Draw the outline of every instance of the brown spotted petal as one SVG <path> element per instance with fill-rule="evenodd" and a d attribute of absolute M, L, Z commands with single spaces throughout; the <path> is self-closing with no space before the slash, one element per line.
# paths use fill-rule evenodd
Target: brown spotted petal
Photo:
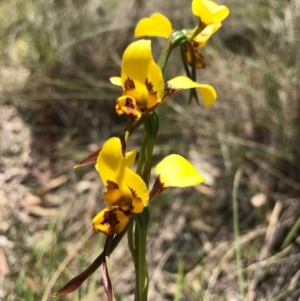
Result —
<path fill-rule="evenodd" d="M 95 216 L 93 220 L 93 227 L 96 232 L 102 232 L 109 235 L 119 233 L 124 229 L 130 220 L 132 216 L 132 210 L 130 206 L 129 205 L 127 206 L 110 206 L 104 209 Z"/>
<path fill-rule="evenodd" d="M 143 113 L 143 111 L 138 105 L 135 99 L 135 98 L 126 95 L 118 98 L 117 101 L 115 108 L 116 108 L 116 113 L 119 115 L 125 114 L 130 117 L 136 120 L 140 119 Z"/>

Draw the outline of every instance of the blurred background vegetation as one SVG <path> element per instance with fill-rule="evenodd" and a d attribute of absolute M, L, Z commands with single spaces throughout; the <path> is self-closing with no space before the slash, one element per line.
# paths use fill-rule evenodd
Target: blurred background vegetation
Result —
<path fill-rule="evenodd" d="M 203 50 L 207 67 L 198 74 L 199 82 L 214 85 L 219 97 L 212 108 L 187 104 L 188 93 L 180 92 L 160 108 L 161 126 L 155 151 L 155 161 L 174 151 L 189 158 L 207 177 L 205 185 L 189 189 L 164 192 L 151 206 L 151 222 L 149 232 L 148 259 L 150 270 L 150 300 L 295 300 L 299 298 L 300 241 L 298 236 L 300 209 L 300 96 L 299 91 L 300 65 L 300 0 L 279 1 L 273 0 L 257 0 L 249 1 L 225 0 L 221 2 L 230 8 L 231 14 Z M 100 147 L 107 138 L 122 133 L 127 118 L 115 116 L 114 103 L 120 92 L 108 82 L 110 76 L 119 75 L 122 52 L 133 39 L 133 27 L 139 19 L 156 11 L 162 12 L 172 20 L 175 28 L 192 28 L 198 21 L 191 15 L 190 0 L 159 1 L 130 0 L 126 1 L 106 0 L 12 0 L 1 1 L 0 20 L 0 106 L 1 156 L 0 169 L 0 300 L 48 300 L 55 291 L 90 264 L 101 251 L 104 237 L 91 231 L 91 219 L 104 206 L 101 196 L 102 187 L 94 168 L 87 167 L 74 171 L 73 165 L 92 151 Z M 112 275 L 118 300 L 131 300 L 134 289 L 134 270 L 125 239 L 112 256 Z M 105 300 L 99 271 L 76 292 L 59 300 Z M 166 79 L 184 73 L 176 49 L 170 59 L 166 73 Z M 239 223 L 240 260 L 236 259 L 234 244 L 238 242 L 233 225 L 234 221 Z M 154 54 L 157 58 L 164 41 L 153 39 Z M 131 148 L 140 145 L 141 133 L 137 132 L 131 138 Z M 233 210 L 233 204 L 238 205 L 237 212 Z"/>

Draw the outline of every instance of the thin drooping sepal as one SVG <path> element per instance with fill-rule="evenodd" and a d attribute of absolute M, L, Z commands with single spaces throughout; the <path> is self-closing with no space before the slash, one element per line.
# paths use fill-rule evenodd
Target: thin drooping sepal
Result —
<path fill-rule="evenodd" d="M 89 165 L 94 164 L 97 162 L 97 158 L 102 148 L 99 148 L 99 149 L 93 152 L 86 157 L 80 161 L 73 167 L 74 169 L 85 166 Z"/>
<path fill-rule="evenodd" d="M 66 285 L 53 295 L 53 297 L 56 297 L 68 294 L 74 291 L 79 288 L 86 279 L 90 276 L 100 267 L 103 262 L 104 257 L 104 253 L 102 252 L 87 269 L 69 281 Z"/>
<path fill-rule="evenodd" d="M 104 258 L 104 252 L 102 252 L 94 261 L 90 266 L 81 273 L 72 279 L 62 288 L 53 295 L 53 297 L 56 297 L 69 294 L 79 288 L 86 279 L 90 276 L 100 267 L 103 262 Z M 113 237 L 113 240 L 111 244 L 110 253 L 110 255 L 120 242 L 127 231 L 128 227 L 128 225 L 123 231 Z"/>
<path fill-rule="evenodd" d="M 102 280 L 107 297 L 107 300 L 109 301 L 113 301 L 113 296 L 112 283 L 110 277 L 110 266 L 109 262 L 110 258 L 109 257 L 111 252 L 110 252 L 112 240 L 112 236 L 107 236 L 104 248 L 104 257 L 102 267 Z"/>

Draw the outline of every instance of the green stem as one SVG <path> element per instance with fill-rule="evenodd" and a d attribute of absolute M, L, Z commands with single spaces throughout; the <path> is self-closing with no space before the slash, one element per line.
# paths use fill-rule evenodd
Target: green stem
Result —
<path fill-rule="evenodd" d="M 134 121 L 134 119 L 133 118 L 129 118 L 128 122 L 127 123 L 125 131 L 122 138 L 124 138 L 124 140 L 126 143 L 129 137 L 132 132 L 132 128 Z"/>
<path fill-rule="evenodd" d="M 188 42 L 184 45 L 186 45 L 190 53 L 191 57 L 191 64 L 192 68 L 191 79 L 195 81 L 196 81 L 196 70 L 195 65 L 196 67 L 196 61 L 194 49 L 191 43 L 189 42 Z"/>
<path fill-rule="evenodd" d="M 235 247 L 236 257 L 236 261 L 238 273 L 239 285 L 240 293 L 242 297 L 242 300 L 245 300 L 244 279 L 243 280 L 242 268 L 241 247 L 240 249 L 239 231 L 238 210 L 238 188 L 240 181 L 242 173 L 242 169 L 241 168 L 237 170 L 237 171 L 234 178 L 233 189 L 233 213 L 234 229 Z"/>
<path fill-rule="evenodd" d="M 185 58 L 184 51 L 183 47 L 187 47 L 184 45 L 180 47 L 180 51 L 182 60 L 186 75 L 187 75 L 187 77 L 191 78 L 191 74 L 187 63 Z"/>
<path fill-rule="evenodd" d="M 137 249 L 138 259 L 137 282 L 137 287 L 139 292 L 138 296 L 140 297 L 135 301 L 147 301 L 148 287 L 148 273 L 146 259 L 146 247 L 147 229 L 149 220 L 147 210 L 149 213 L 149 209 L 147 206 L 144 210 L 144 212 L 136 216 L 136 223 L 137 243 L 136 247 Z"/>
<path fill-rule="evenodd" d="M 155 140 L 151 139 L 150 138 L 147 142 L 147 151 L 144 166 L 142 177 L 148 187 L 149 185 L 150 175 L 152 167 L 152 161 L 153 151 L 155 143 Z"/>
<path fill-rule="evenodd" d="M 128 225 L 127 225 L 123 231 L 114 236 L 112 242 L 111 241 L 110 251 L 110 255 L 118 245 L 124 236 L 130 226 L 132 222 L 131 220 Z"/>
<path fill-rule="evenodd" d="M 203 30 L 206 26 L 206 24 L 205 24 L 200 21 L 198 26 L 197 28 L 193 33 L 193 34 L 189 39 L 189 41 L 192 41 L 202 30 L 203 32 Z"/>
<path fill-rule="evenodd" d="M 145 115 L 141 115 L 143 116 L 134 124 L 133 124 L 129 133 L 129 136 L 135 131 L 146 121 L 149 116 L 149 114 Z"/>
<path fill-rule="evenodd" d="M 139 155 L 137 167 L 136 173 L 139 175 L 142 175 L 142 171 L 144 164 L 145 154 L 147 146 L 147 137 L 145 134 L 142 144 L 141 149 Z"/>
<path fill-rule="evenodd" d="M 134 218 L 132 218 L 132 220 L 130 222 L 128 229 L 128 244 L 130 252 L 132 256 L 133 257 L 135 253 L 134 242 L 133 236 L 133 232 Z"/>
<path fill-rule="evenodd" d="M 281 247 L 281 249 L 285 249 L 291 242 L 300 228 L 300 216 L 286 237 Z"/>
<path fill-rule="evenodd" d="M 165 69 L 168 60 L 173 48 L 173 42 L 172 44 L 173 38 L 172 34 L 168 39 L 167 42 L 164 47 L 158 60 L 157 64 L 160 68 L 162 72 L 163 74 Z"/>

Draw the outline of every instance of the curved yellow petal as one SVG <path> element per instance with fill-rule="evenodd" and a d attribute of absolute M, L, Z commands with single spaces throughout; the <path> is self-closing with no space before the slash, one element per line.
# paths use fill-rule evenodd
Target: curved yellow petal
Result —
<path fill-rule="evenodd" d="M 166 91 L 165 98 L 166 98 L 170 95 L 180 90 L 185 89 L 196 88 L 202 97 L 205 106 L 209 106 L 213 104 L 216 99 L 217 95 L 215 90 L 212 86 L 204 84 L 200 84 L 191 80 L 191 79 L 185 76 L 178 76 L 168 81 L 168 88 Z"/>
<path fill-rule="evenodd" d="M 206 0 L 193 0 L 192 5 L 192 10 L 193 14 L 199 17 L 203 23 L 207 25 L 211 23 L 217 23 L 223 21 L 229 14 L 229 9 L 225 6 L 223 5 L 219 5 L 212 1 Z"/>
<path fill-rule="evenodd" d="M 136 151 L 134 150 L 130 151 L 129 150 L 126 154 L 126 165 L 129 169 L 130 168 L 134 165 L 136 156 Z"/>
<path fill-rule="evenodd" d="M 117 76 L 113 77 L 109 77 L 111 78 L 109 79 L 111 83 L 117 86 L 122 86 L 122 81 L 121 77 L 116 77 Z"/>
<path fill-rule="evenodd" d="M 98 232 L 102 232 L 109 235 L 119 233 L 124 230 L 124 229 L 132 217 L 132 211 L 130 207 L 131 206 L 121 206 L 123 207 L 115 206 L 111 206 L 103 210 L 96 215 L 93 220 L 93 229 Z"/>
<path fill-rule="evenodd" d="M 193 39 L 194 45 L 196 47 L 201 47 L 205 46 L 209 38 L 221 27 L 221 23 L 212 23 L 208 25 Z"/>
<path fill-rule="evenodd" d="M 178 76 L 168 81 L 168 88 L 176 91 L 184 89 L 187 89 L 199 87 L 202 85 L 198 83 L 193 81 L 189 78 L 185 76 Z"/>
<path fill-rule="evenodd" d="M 196 169 L 191 163 L 181 156 L 176 154 L 172 154 L 163 159 L 155 168 L 155 171 L 160 180 L 160 183 L 162 183 L 164 188 L 171 187 L 185 187 L 197 185 L 201 183 L 205 180 L 204 176 L 200 175 Z"/>
<path fill-rule="evenodd" d="M 133 165 L 135 154 L 131 153 L 125 157 L 123 157 L 121 139 L 114 137 L 106 141 L 97 159 L 96 168 L 99 173 L 102 180 L 108 191 L 102 196 L 108 205 L 117 205 L 121 206 L 132 203 L 134 213 L 138 213 L 142 212 L 143 208 L 148 205 L 149 196 L 149 192 L 145 183 L 142 178 L 127 166 Z"/>
<path fill-rule="evenodd" d="M 108 206 L 114 206 L 112 205 L 122 206 L 127 205 L 131 203 L 131 194 L 124 194 L 124 191 L 121 190 L 116 188 L 112 188 L 110 189 L 108 188 L 107 192 L 103 193 L 103 198 L 105 202 Z M 116 186 L 118 185 L 115 183 L 110 182 L 110 185 L 113 186 L 113 185 Z"/>
<path fill-rule="evenodd" d="M 114 137 L 107 140 L 104 144 L 101 151 L 98 156 L 96 166 L 96 170 L 98 171 L 101 178 L 105 186 L 109 185 L 109 181 L 115 183 L 120 187 L 117 187 L 121 189 L 125 186 L 124 181 L 125 172 L 127 167 L 126 165 L 126 161 L 123 155 L 121 142 L 119 138 Z"/>
<path fill-rule="evenodd" d="M 211 106 L 215 101 L 217 97 L 217 94 L 215 90 L 212 86 L 204 84 L 201 84 L 201 86 L 197 88 L 198 92 L 199 92 L 203 99 L 204 105 L 207 106 Z"/>
<path fill-rule="evenodd" d="M 125 178 L 126 184 L 130 191 L 131 191 L 132 197 L 132 201 L 133 211 L 134 213 L 138 213 L 142 212 L 144 207 L 148 205 L 149 197 L 149 192 L 145 183 L 141 177 L 133 171 L 131 169 L 127 169 L 126 172 Z"/>
<path fill-rule="evenodd" d="M 167 17 L 162 14 L 157 12 L 158 13 L 151 14 L 149 18 L 144 18 L 139 21 L 136 26 L 134 32 L 134 36 L 136 37 L 151 36 L 155 36 L 159 37 L 168 38 L 171 34 L 173 30 L 172 25 L 170 21 Z"/>
<path fill-rule="evenodd" d="M 162 73 L 160 69 L 153 59 L 151 51 L 151 40 L 140 40 L 130 44 L 126 49 L 123 55 L 121 75 L 123 88 L 125 91 L 130 90 L 137 90 L 139 93 L 139 99 L 135 100 L 144 107 L 148 107 L 142 104 L 147 103 L 149 93 L 156 95 L 158 102 L 162 99 L 164 88 L 164 84 L 163 77 Z"/>

